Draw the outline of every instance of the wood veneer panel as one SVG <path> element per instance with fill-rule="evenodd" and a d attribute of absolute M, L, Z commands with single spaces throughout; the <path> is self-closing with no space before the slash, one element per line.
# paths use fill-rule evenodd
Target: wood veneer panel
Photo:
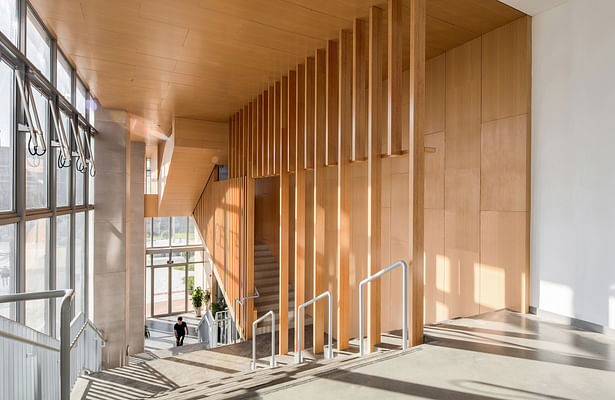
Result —
<path fill-rule="evenodd" d="M 512 116 L 529 113 L 531 98 L 531 18 L 526 16 L 486 34 L 483 36 L 482 61 L 483 74 L 482 87 L 483 96 L 482 111 L 482 121 L 485 122 Z"/>
<path fill-rule="evenodd" d="M 425 126 L 424 130 L 425 134 L 440 132 L 444 131 L 445 127 L 445 85 L 446 79 L 445 72 L 446 66 L 445 57 L 447 57 L 443 54 L 439 56 L 426 61 L 426 90 L 425 99 L 426 103 L 425 118 Z"/>
<path fill-rule="evenodd" d="M 528 115 L 524 115 L 483 123 L 481 131 L 481 210 L 498 211 L 528 211 L 527 181 L 529 172 L 529 159 L 530 155 L 528 150 L 529 134 L 529 124 Z"/>
<path fill-rule="evenodd" d="M 368 247 L 368 275 L 373 275 L 381 269 L 381 196 L 382 186 L 381 165 L 382 113 L 381 100 L 382 96 L 383 50 L 382 45 L 384 41 L 383 11 L 376 7 L 371 7 L 369 15 L 369 63 L 368 117 L 368 218 L 369 218 L 368 231 L 369 242 Z M 367 307 L 367 321 L 368 347 L 370 353 L 376 344 L 380 343 L 381 325 L 381 284 L 379 280 L 375 280 L 368 284 Z"/>
<path fill-rule="evenodd" d="M 288 77 L 284 76 L 280 85 L 276 85 L 276 96 L 279 106 L 278 110 L 279 120 L 278 122 L 280 138 L 278 146 L 278 167 L 280 179 L 279 192 L 280 205 L 279 203 L 280 221 L 279 231 L 280 251 L 279 296 L 279 354 L 288 354 L 288 332 L 289 272 L 290 256 L 289 241 L 290 236 L 289 229 L 289 218 L 290 206 L 289 202 L 290 180 L 290 176 L 287 168 L 288 156 Z"/>
<path fill-rule="evenodd" d="M 269 113 L 269 106 L 271 94 L 271 91 L 268 90 L 263 93 L 263 114 L 262 118 L 263 124 L 262 132 L 263 138 L 263 157 L 262 176 L 265 177 L 269 176 L 269 128 L 270 122 Z"/>
<path fill-rule="evenodd" d="M 306 211 L 305 207 L 306 201 L 305 152 L 305 83 L 306 73 L 304 64 L 298 64 L 297 69 L 296 104 L 297 125 L 296 123 L 295 140 L 296 145 L 295 152 L 295 235 L 295 240 L 294 244 L 295 248 L 295 315 L 298 315 L 297 309 L 299 305 L 305 302 L 305 269 L 306 239 L 305 235 L 306 215 Z M 298 318 L 295 318 L 295 352 L 298 348 L 297 334 L 300 329 L 304 338 L 304 326 L 298 327 Z M 305 321 L 305 314 L 302 309 L 302 321 Z M 305 339 L 302 342 L 302 349 L 305 348 Z"/>
<path fill-rule="evenodd" d="M 338 150 L 337 152 L 338 140 L 338 106 L 338 93 L 339 87 L 338 83 L 339 75 L 338 70 L 339 66 L 338 45 L 336 41 L 331 40 L 327 42 L 326 53 L 327 62 L 326 67 L 326 145 L 325 164 L 329 166 L 337 164 Z"/>
<path fill-rule="evenodd" d="M 341 350 L 347 349 L 349 344 L 350 302 L 349 284 L 350 254 L 350 180 L 350 159 L 352 155 L 352 69 L 353 51 L 352 32 L 342 30 L 339 36 L 339 90 L 338 158 L 337 178 L 338 182 L 337 227 L 338 231 L 337 242 L 337 338 L 337 348 Z"/>
<path fill-rule="evenodd" d="M 425 241 L 425 324 L 436 323 L 449 317 L 445 303 L 445 293 L 451 289 L 445 286 L 445 278 L 447 266 L 445 254 L 444 237 L 444 224 L 445 218 L 443 209 L 425 209 L 425 225 L 424 229 Z"/>
<path fill-rule="evenodd" d="M 271 176 L 275 175 L 275 130 L 275 101 L 276 95 L 275 84 L 269 88 L 268 107 L 268 120 L 267 143 L 267 176 Z"/>
<path fill-rule="evenodd" d="M 444 187 L 445 165 L 445 132 L 439 132 L 424 136 L 424 144 L 426 148 L 434 149 L 436 152 L 429 152 L 425 153 L 425 181 L 424 185 L 425 209 L 444 209 Z"/>
<path fill-rule="evenodd" d="M 368 37 L 368 24 L 364 21 L 356 18 L 353 22 L 353 107 L 352 159 L 350 160 L 364 160 L 367 156 L 367 133 L 368 115 L 367 104 L 368 82 L 368 56 L 369 52 Z"/>
<path fill-rule="evenodd" d="M 313 251 L 314 263 L 313 286 L 313 298 L 325 291 L 326 236 L 326 222 L 325 218 L 326 198 L 326 124 L 327 120 L 326 79 L 327 54 L 325 49 L 320 49 L 316 51 L 315 64 L 315 100 L 314 167 L 314 221 L 314 246 Z M 325 302 L 316 302 L 313 307 L 313 352 L 318 353 L 323 352 L 325 317 Z"/>
<path fill-rule="evenodd" d="M 528 231 L 527 212 L 491 211 L 481 211 L 481 218 L 480 305 L 480 313 L 505 308 L 524 313 L 528 312 L 529 264 Z"/>
<path fill-rule="evenodd" d="M 403 9 L 402 4 L 402 0 L 388 0 L 388 6 L 387 10 L 388 20 L 388 49 L 387 53 L 388 59 L 387 65 L 388 71 L 388 78 L 387 82 L 388 86 L 387 123 L 388 127 L 387 131 L 386 154 L 390 155 L 402 153 L 402 93 L 403 85 L 402 62 L 402 50 L 403 31 L 404 27 L 402 15 Z"/>
<path fill-rule="evenodd" d="M 264 101 L 263 99 L 264 95 L 260 94 L 257 99 L 257 121 L 256 148 L 256 177 L 263 177 L 263 140 L 264 142 L 263 133 L 263 119 Z"/>
<path fill-rule="evenodd" d="M 480 130 L 481 108 L 481 42 L 478 38 L 446 53 L 446 111 L 445 158 L 445 253 L 450 269 L 446 284 L 450 288 L 450 292 L 445 294 L 445 303 L 452 317 L 478 314 L 479 280 L 480 223 Z"/>
<path fill-rule="evenodd" d="M 425 29 L 426 7 L 425 0 L 410 0 L 410 24 L 411 28 L 410 43 L 410 63 L 411 67 L 410 84 L 410 140 L 412 151 L 412 157 L 409 157 L 409 171 L 412 171 L 412 177 L 410 181 L 412 188 L 412 215 L 411 219 L 412 267 L 412 295 L 411 344 L 415 346 L 423 343 L 424 313 L 424 207 L 424 126 L 425 104 Z"/>

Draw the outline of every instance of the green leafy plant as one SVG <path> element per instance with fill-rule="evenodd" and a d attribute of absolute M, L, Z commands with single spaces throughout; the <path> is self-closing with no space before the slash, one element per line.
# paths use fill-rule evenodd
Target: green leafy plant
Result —
<path fill-rule="evenodd" d="M 192 304 L 196 311 L 202 307 L 205 294 L 200 286 L 197 286 L 192 292 Z"/>
<path fill-rule="evenodd" d="M 224 311 L 226 308 L 226 303 L 223 296 L 219 296 L 216 301 L 211 304 L 211 309 L 213 317 L 215 318 L 216 313 L 220 311 Z"/>

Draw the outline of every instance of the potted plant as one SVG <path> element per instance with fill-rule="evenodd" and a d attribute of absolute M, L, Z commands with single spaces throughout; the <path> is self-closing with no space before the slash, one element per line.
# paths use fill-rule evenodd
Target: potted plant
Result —
<path fill-rule="evenodd" d="M 202 316 L 201 312 L 204 301 L 206 304 L 209 300 L 209 291 L 204 292 L 200 286 L 193 289 L 192 296 L 192 304 L 195 310 L 197 318 Z"/>

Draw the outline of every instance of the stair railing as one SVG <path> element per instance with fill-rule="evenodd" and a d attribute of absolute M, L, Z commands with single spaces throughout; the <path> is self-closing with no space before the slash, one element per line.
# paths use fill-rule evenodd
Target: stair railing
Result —
<path fill-rule="evenodd" d="M 361 281 L 359 287 L 359 332 L 360 352 L 360 356 L 364 356 L 363 321 L 363 286 L 369 282 L 378 278 L 398 267 L 403 267 L 403 280 L 402 284 L 403 288 L 403 299 L 402 318 L 403 322 L 402 333 L 402 349 L 407 350 L 407 339 L 408 335 L 407 328 L 407 272 L 408 266 L 402 259 L 392 265 L 376 273 Z"/>
<path fill-rule="evenodd" d="M 269 316 L 271 316 L 271 355 L 270 368 L 276 368 L 275 355 L 275 313 L 271 310 L 253 322 L 252 327 L 252 354 L 251 369 L 254 370 L 256 369 L 256 328 L 257 324 L 265 319 Z"/>
<path fill-rule="evenodd" d="M 71 344 L 70 331 L 70 319 L 71 301 L 74 295 L 74 289 L 66 289 L 64 290 L 59 290 L 19 293 L 0 296 L 0 303 L 9 303 L 34 300 L 46 300 L 56 298 L 62 298 L 60 309 L 60 382 L 60 400 L 69 400 L 71 388 L 70 369 L 70 348 Z M 20 340 L 23 338 L 16 336 L 11 339 Z"/>
<path fill-rule="evenodd" d="M 246 300 L 253 299 L 260 297 L 260 295 L 256 287 L 254 287 L 254 290 L 256 294 L 252 296 L 248 296 L 244 297 L 240 300 L 236 297 L 234 299 L 235 303 L 234 312 L 234 317 L 235 333 L 233 336 L 233 343 L 236 343 L 237 335 L 238 332 L 237 327 L 237 306 L 238 304 L 242 306 L 243 307 Z"/>
<path fill-rule="evenodd" d="M 297 333 L 298 341 L 297 339 L 298 348 L 297 353 L 294 360 L 298 363 L 302 363 L 302 351 L 301 332 L 303 328 L 301 318 L 301 311 L 306 307 L 326 297 L 328 298 L 328 309 L 329 313 L 328 324 L 328 350 L 325 354 L 325 359 L 333 359 L 332 336 L 332 306 L 331 293 L 327 291 L 312 299 L 307 302 L 300 305 L 297 309 L 297 314 L 298 322 L 297 326 L 298 331 Z"/>

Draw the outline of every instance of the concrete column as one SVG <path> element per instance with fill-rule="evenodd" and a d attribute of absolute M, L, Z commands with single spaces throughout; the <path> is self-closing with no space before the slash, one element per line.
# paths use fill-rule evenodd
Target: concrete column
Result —
<path fill-rule="evenodd" d="M 127 258 L 129 253 L 126 245 L 130 236 L 127 228 L 129 195 L 129 172 L 127 168 L 130 158 L 130 145 L 127 113 L 121 111 L 101 109 L 96 112 L 96 124 L 99 134 L 96 139 L 96 150 L 97 171 L 95 192 L 96 204 L 94 223 L 95 235 L 94 246 L 93 307 L 94 311 L 93 318 L 95 324 L 102 330 L 107 341 L 106 346 L 103 350 L 103 368 L 112 368 L 122 365 L 126 359 L 128 302 L 127 293 Z"/>

